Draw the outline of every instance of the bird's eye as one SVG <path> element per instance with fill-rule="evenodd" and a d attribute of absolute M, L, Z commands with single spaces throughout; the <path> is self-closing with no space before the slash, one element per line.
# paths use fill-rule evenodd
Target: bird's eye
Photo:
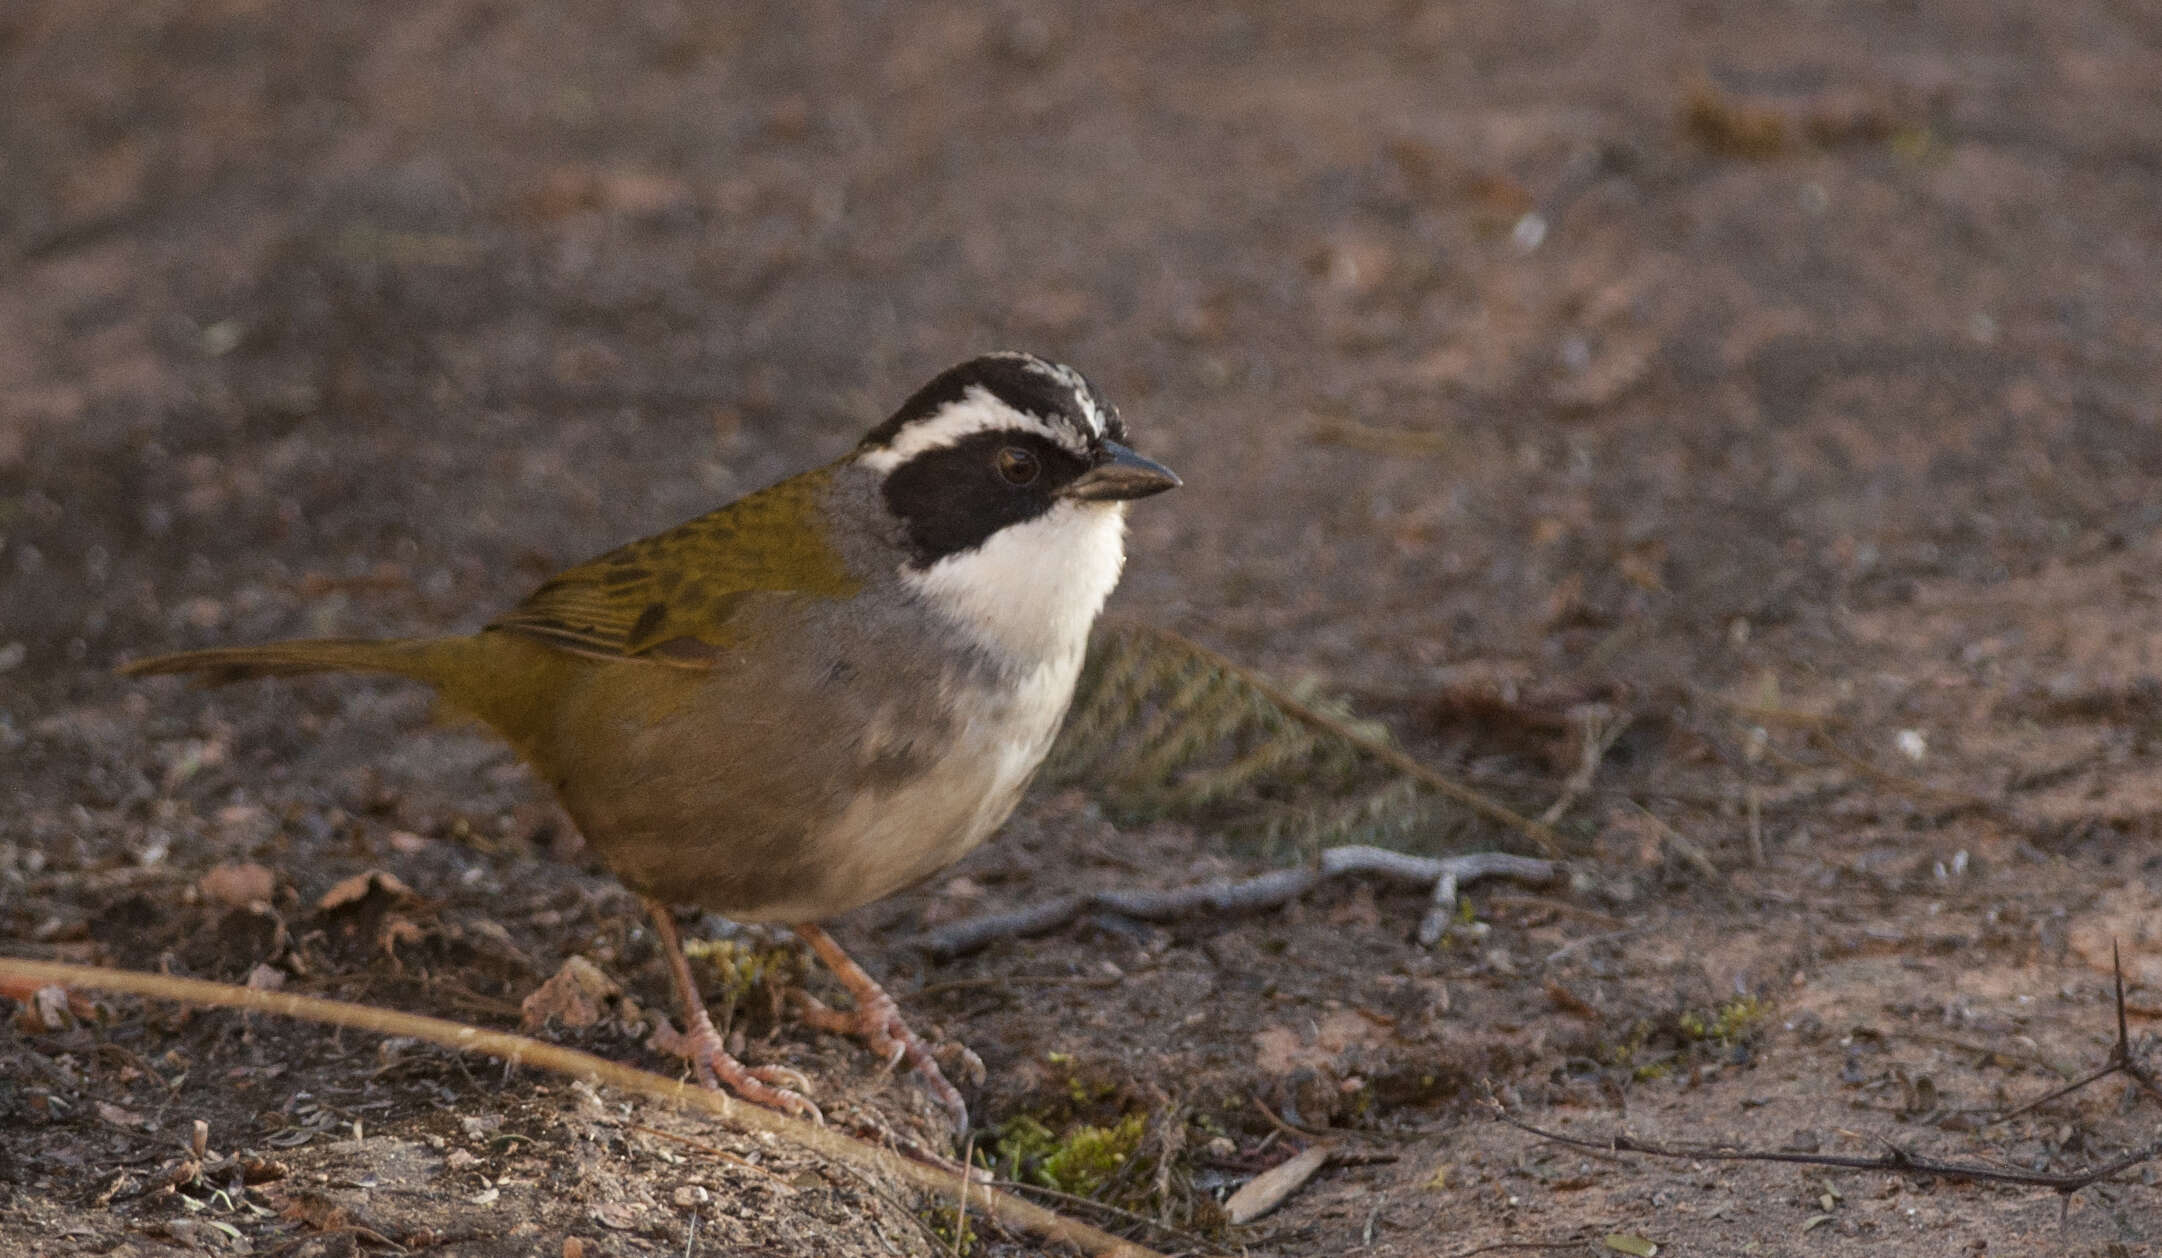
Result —
<path fill-rule="evenodd" d="M 1009 446 L 999 450 L 995 459 L 996 469 L 1003 479 L 1015 486 L 1025 486 L 1036 480 L 1040 473 L 1041 465 L 1036 455 L 1024 448 Z"/>

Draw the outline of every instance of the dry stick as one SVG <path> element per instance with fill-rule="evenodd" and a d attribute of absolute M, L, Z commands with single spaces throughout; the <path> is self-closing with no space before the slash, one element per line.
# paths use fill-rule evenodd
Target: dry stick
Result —
<path fill-rule="evenodd" d="M 1455 920 L 1459 897 L 1458 879 L 1453 872 L 1445 872 L 1435 883 L 1429 899 L 1429 905 L 1415 932 L 1415 939 L 1420 946 L 1430 948 L 1439 943 Z"/>
<path fill-rule="evenodd" d="M 769 1169 L 711 1143 L 686 1135 L 634 1122 L 627 1125 L 630 1129 L 649 1136 L 679 1143 L 715 1160 L 724 1161 L 772 1180 L 791 1195 L 797 1190 L 786 1178 Z"/>
<path fill-rule="evenodd" d="M 2020 1106 L 1991 1118 L 1992 1123 L 2005 1122 L 2121 1071 L 2151 1095 L 2162 1094 L 2151 1074 L 2132 1054 L 2126 1017 L 2126 1006 L 2121 961 L 2117 943 L 2113 939 L 2113 961 L 2117 1039 L 2105 1064 L 2091 1072 Z"/>
<path fill-rule="evenodd" d="M 1760 868 L 1766 864 L 1762 825 L 1762 787 L 1758 780 L 1757 765 L 1769 744 L 1769 734 L 1764 726 L 1756 726 L 1751 728 L 1745 744 L 1745 761 L 1747 777 L 1745 789 L 1746 831 L 1753 865 Z"/>
<path fill-rule="evenodd" d="M 1224 656 L 1188 638 L 1164 629 L 1158 632 L 1218 668 L 1232 672 L 1261 692 L 1269 701 L 1292 716 L 1359 747 L 1363 751 L 1432 790 L 1530 838 L 1547 856 L 1559 858 L 1563 851 L 1562 837 L 1551 827 L 1520 814 L 1493 799 L 1443 775 L 1395 747 L 1356 730 L 1337 719 L 1301 701 L 1259 675 L 1242 668 Z"/>
<path fill-rule="evenodd" d="M 1537 1137 L 1573 1147 L 1603 1152 L 1635 1153 L 1664 1158 L 1715 1161 L 1781 1162 L 1855 1170 L 1924 1174 L 1948 1179 L 1994 1182 L 2050 1188 L 2061 1193 L 2072 1193 L 2162 1155 L 2162 1140 L 2155 1141 L 2105 1165 L 2080 1172 L 2057 1174 L 2008 1170 L 1976 1164 L 1947 1162 L 1918 1156 L 1896 1146 L 1875 1157 L 1732 1149 L 1715 1146 L 1662 1145 L 1619 1134 L 1594 1141 L 1545 1130 L 1510 1116 L 1496 1107 L 1498 1120 Z"/>
<path fill-rule="evenodd" d="M 1013 1192 L 1023 1192 L 1063 1203 L 1075 1209 L 1100 1212 L 1179 1240 L 1189 1247 L 1174 1258 L 1189 1254 L 1204 1254 L 1212 1252 L 1206 1239 L 1170 1224 L 1093 1198 L 1033 1184 L 1007 1181 Z"/>
<path fill-rule="evenodd" d="M 1952 788 L 1939 787 L 1883 769 L 1841 747 L 1825 730 L 1812 730 L 1812 740 L 1835 760 L 1855 773 L 1888 789 L 1911 798 L 1932 799 L 1953 808 L 1991 812 L 2001 809 L 2001 802 Z"/>
<path fill-rule="evenodd" d="M 1483 1244 L 1452 1256 L 1452 1258 L 1473 1258 L 1480 1254 L 1517 1250 L 1541 1250 L 1580 1249 L 1592 1243 L 1590 1236 L 1562 1241 L 1512 1241 Z"/>
<path fill-rule="evenodd" d="M 951 1251 L 955 1258 L 959 1258 L 963 1241 L 967 1233 L 965 1222 L 969 1176 L 965 1174 L 956 1177 L 959 1182 L 959 1194 L 954 1210 L 954 1224 Z M 962 1150 L 961 1166 L 966 1167 L 973 1163 L 975 1150 L 975 1135 L 971 1131 Z"/>
<path fill-rule="evenodd" d="M 1711 883 L 1724 889 L 1731 890 L 1733 885 L 1700 846 L 1680 833 L 1673 825 L 1634 800 L 1628 800 L 1629 805 L 1651 822 L 1666 844 L 1677 852 Z"/>
<path fill-rule="evenodd" d="M 0 984 L 21 983 L 124 994 L 272 1014 L 425 1041 L 454 1051 L 482 1053 L 514 1066 L 523 1065 L 592 1080 L 680 1108 L 704 1112 L 741 1131 L 767 1135 L 858 1168 L 876 1169 L 928 1193 L 952 1193 L 962 1175 L 906 1159 L 889 1150 L 743 1102 L 730 1096 L 520 1035 L 478 1028 L 436 1018 L 332 1000 L 162 975 L 0 956 Z M 983 1184 L 970 1192 L 975 1204 L 995 1223 L 1108 1258 L 1164 1258 L 1157 1253 Z"/>
<path fill-rule="evenodd" d="M 1627 713 L 1616 714 L 1599 705 L 1601 710 L 1587 713 L 1578 718 L 1584 742 L 1580 752 L 1580 763 L 1565 782 L 1559 795 L 1541 815 L 1538 821 L 1549 826 L 1556 824 L 1579 798 L 1592 789 L 1600 766 L 1609 751 L 1630 726 L 1633 718 Z"/>
<path fill-rule="evenodd" d="M 1249 1094 L 1249 1101 L 1269 1123 L 1279 1131 L 1298 1139 L 1310 1141 L 1327 1138 L 1326 1133 L 1294 1126 L 1274 1112 L 1258 1095 Z"/>
<path fill-rule="evenodd" d="M 2062 1097 L 2083 1089 L 2100 1080 L 2125 1068 L 2126 1063 L 2118 1061 L 2114 1052 L 2111 1061 L 2088 1073 L 2015 1108 L 1995 1114 L 1987 1120 L 1993 1124 L 2006 1122 L 2023 1115 Z"/>
<path fill-rule="evenodd" d="M 1055 929 L 1094 908 L 1142 920 L 1171 920 L 1203 910 L 1230 912 L 1274 907 L 1293 900 L 1329 877 L 1352 873 L 1371 873 L 1432 888 L 1451 878 L 1459 884 L 1490 877 L 1507 877 L 1537 884 L 1552 881 L 1561 868 L 1554 862 L 1503 853 L 1474 853 L 1442 858 L 1419 857 L 1360 844 L 1325 849 L 1317 866 L 1280 870 L 1241 880 L 1222 880 L 1166 890 L 1116 889 L 1060 897 L 1008 913 L 981 916 L 953 923 L 918 937 L 913 945 L 939 958 L 962 954 L 1001 938 L 1039 934 Z"/>
<path fill-rule="evenodd" d="M 1509 1115 L 1497 1102 L 1492 1105 L 1498 1120 L 1532 1135 L 1573 1147 L 1604 1152 L 1626 1152 L 1678 1159 L 1788 1163 L 1858 1170 L 1923 1174 L 1949 1179 L 2049 1188 L 2065 1196 L 2162 1156 L 2162 1140 L 2156 1140 L 2103 1165 L 2083 1171 L 2058 1174 L 2020 1171 L 1920 1157 L 1881 1139 L 1889 1151 L 1876 1157 L 1728 1149 L 1715 1146 L 1684 1146 L 1655 1144 L 1620 1135 L 1594 1141 L 1541 1129 Z M 2147 1068 L 2132 1057 L 2126 1020 L 2121 962 L 2113 945 L 2118 1040 L 2106 1065 L 2085 1077 L 1998 1117 L 2004 1121 L 2120 1070 L 2151 1093 L 2162 1093 Z"/>

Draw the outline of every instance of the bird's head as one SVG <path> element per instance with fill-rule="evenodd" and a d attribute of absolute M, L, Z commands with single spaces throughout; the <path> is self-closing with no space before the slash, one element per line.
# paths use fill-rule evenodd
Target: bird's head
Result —
<path fill-rule="evenodd" d="M 1123 418 L 1097 388 L 1073 368 L 1022 353 L 1004 352 L 974 358 L 937 375 L 866 436 L 852 458 L 879 476 L 879 492 L 904 541 L 904 580 L 988 644 L 1025 658 L 1076 651 L 1118 576 L 1123 557 L 1123 504 L 1179 486 L 1175 473 L 1129 448 Z"/>

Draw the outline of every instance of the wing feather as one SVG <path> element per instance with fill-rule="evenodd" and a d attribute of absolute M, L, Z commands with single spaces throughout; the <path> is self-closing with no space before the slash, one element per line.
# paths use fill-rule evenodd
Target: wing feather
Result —
<path fill-rule="evenodd" d="M 823 469 L 781 483 L 671 529 L 628 544 L 558 574 L 486 628 L 525 635 L 569 652 L 602 658 L 643 658 L 680 667 L 710 667 L 741 641 L 742 627 L 734 622 L 749 600 L 761 594 L 788 594 L 824 598 L 846 598 L 860 587 L 815 522 L 826 473 Z"/>

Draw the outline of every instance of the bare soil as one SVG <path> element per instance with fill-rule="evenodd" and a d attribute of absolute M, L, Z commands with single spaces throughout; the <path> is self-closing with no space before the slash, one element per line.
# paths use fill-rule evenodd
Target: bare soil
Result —
<path fill-rule="evenodd" d="M 835 926 L 911 1012 L 981 1053 L 980 1133 L 1141 1115 L 1189 1232 L 1233 1253 L 1423 1255 L 1631 1234 L 1674 1254 L 2147 1253 L 2162 1245 L 2151 1169 L 2072 1195 L 1882 1173 L 1586 1154 L 1493 1122 L 1487 1086 L 1530 1121 L 1574 1133 L 2080 1168 L 2150 1140 L 2158 1103 L 2117 1078 L 2004 1123 L 1990 1116 L 2106 1059 L 2111 944 L 2123 946 L 2137 1041 L 2162 1017 L 2162 497 L 2162 21 L 2139 3 L 857 4 L 455 1 L 425 6 L 23 0 L 0 9 L 0 949 L 262 983 L 503 1026 L 570 956 L 587 957 L 645 1010 L 667 1007 L 649 927 L 493 743 L 429 726 L 422 695 L 351 679 L 204 692 L 113 678 L 126 655 L 223 640 L 470 628 L 561 565 L 833 456 L 930 371 L 986 347 L 1021 345 L 1082 365 L 1190 487 L 1139 509 L 1120 611 L 1357 700 L 1431 763 L 1539 807 L 1563 794 L 1592 721 L 1629 721 L 1560 818 L 1578 876 L 1568 888 L 1472 887 L 1473 924 L 1421 949 L 1418 893 L 1344 884 L 1276 913 L 1151 926 L 1100 917 L 935 964 L 908 947 L 925 926 L 1086 886 L 1181 884 L 1258 867 L 1221 838 L 1164 825 L 1116 829 L 1076 794 L 1047 794 L 955 870 Z M 113 1000 L 72 1028 L 22 1015 L 0 1030 L 0 1249 L 12 1253 L 950 1253 L 935 1202 L 573 1083 L 312 1027 Z M 922 1095 L 849 1045 L 774 1016 L 768 984 L 735 1011 L 749 1056 L 806 1071 L 837 1123 L 929 1132 Z M 1254 1225 L 1222 1229 L 1206 1205 L 1308 1141 L 1319 1130 L 1352 1154 Z M 665 1070 L 625 1009 L 564 1041 Z M 201 1119 L 225 1177 L 161 1184 Z M 1027 1241 L 978 1229 L 974 1253 L 1028 1253 Z M 377 870 L 399 881 L 342 901 L 333 888 Z M 1205 1242 L 1137 1227 L 1166 1251 Z"/>

